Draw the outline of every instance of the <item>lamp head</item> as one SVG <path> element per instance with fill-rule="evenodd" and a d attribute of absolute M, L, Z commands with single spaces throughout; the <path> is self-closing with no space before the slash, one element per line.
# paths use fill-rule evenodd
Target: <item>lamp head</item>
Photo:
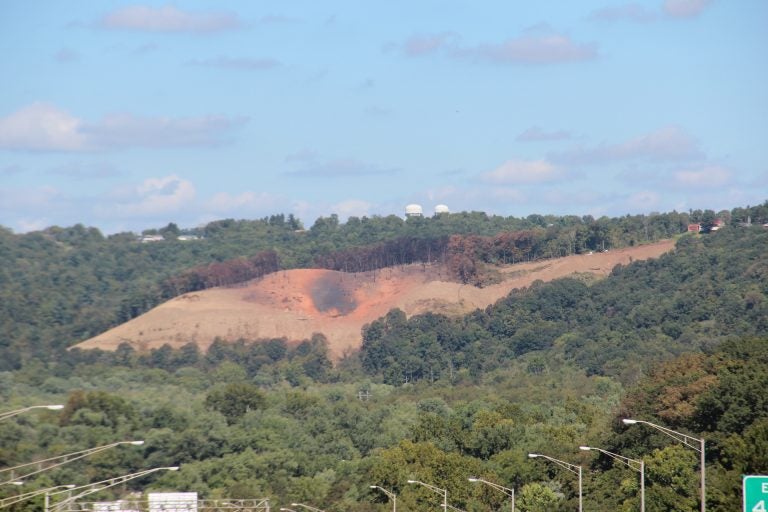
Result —
<path fill-rule="evenodd" d="M 587 446 L 579 446 L 580 450 L 588 451 L 591 450 L 591 447 Z"/>
<path fill-rule="evenodd" d="M 299 506 L 299 504 L 297 503 L 291 503 L 291 506 Z"/>
<path fill-rule="evenodd" d="M 529 453 L 528 456 L 530 458 L 535 458 L 540 457 L 540 454 L 533 453 Z"/>
<path fill-rule="evenodd" d="M 418 483 L 414 480 L 407 480 L 407 483 L 413 484 L 414 483 Z"/>
<path fill-rule="evenodd" d="M 138 446 L 143 445 L 145 441 L 143 440 L 138 440 L 136 441 L 129 441 L 129 444 Z"/>
<path fill-rule="evenodd" d="M 473 482 L 478 482 L 479 480 L 478 478 L 474 477 L 470 477 L 469 476 L 468 481 Z"/>
<path fill-rule="evenodd" d="M 372 489 L 374 489 L 378 487 L 379 486 L 373 485 L 368 486 Z"/>
<path fill-rule="evenodd" d="M 64 408 L 64 405 L 57 404 L 55 405 L 49 405 L 45 406 L 46 409 L 53 410 L 60 410 Z"/>
<path fill-rule="evenodd" d="M 24 485 L 25 482 L 20 480 L 15 481 L 9 482 L 12 486 L 13 485 L 19 486 Z"/>
<path fill-rule="evenodd" d="M 177 471 L 179 470 L 179 466 L 174 466 L 172 467 L 167 467 L 166 469 L 170 471 Z"/>
<path fill-rule="evenodd" d="M 622 422 L 627 425 L 635 424 L 638 423 L 638 420 L 631 419 L 625 418 L 626 419 L 622 419 Z"/>

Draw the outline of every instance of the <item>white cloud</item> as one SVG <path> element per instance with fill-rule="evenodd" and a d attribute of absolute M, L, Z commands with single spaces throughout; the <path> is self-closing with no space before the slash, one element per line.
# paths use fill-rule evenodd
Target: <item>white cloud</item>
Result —
<path fill-rule="evenodd" d="M 40 231 L 51 225 L 46 218 L 22 218 L 17 221 L 18 228 L 16 232 L 25 233 L 36 231 Z"/>
<path fill-rule="evenodd" d="M 670 17 L 679 18 L 688 18 L 697 16 L 707 8 L 710 3 L 710 0 L 665 0 L 663 7 L 664 12 Z"/>
<path fill-rule="evenodd" d="M 648 9 L 642 5 L 635 3 L 630 3 L 626 4 L 606 7 L 593 11 L 590 17 L 592 19 L 602 21 L 614 21 L 625 20 L 637 22 L 644 22 L 655 21 L 658 17 L 657 13 Z"/>
<path fill-rule="evenodd" d="M 555 161 L 571 164 L 601 164 L 619 161 L 644 160 L 659 161 L 672 161 L 690 159 L 700 157 L 702 154 L 697 142 L 678 126 L 668 126 L 623 142 L 614 144 L 603 144 L 593 148 L 580 147 L 572 150 L 554 153 L 549 156 Z"/>
<path fill-rule="evenodd" d="M 519 189 L 502 187 L 495 187 L 490 194 L 495 199 L 506 201 L 513 201 L 517 203 L 526 203 L 530 199 L 530 195 L 525 193 Z"/>
<path fill-rule="evenodd" d="M 196 193 L 194 184 L 175 175 L 170 175 L 164 177 L 147 179 L 137 186 L 118 194 L 111 206 L 105 204 L 100 207 L 102 211 L 97 213 L 110 216 L 129 217 L 149 217 L 162 214 L 174 213 L 187 209 L 195 198 Z"/>
<path fill-rule="evenodd" d="M 535 184 L 549 182 L 562 178 L 563 174 L 562 170 L 546 160 L 509 160 L 497 168 L 481 175 L 481 179 L 486 182 L 494 184 L 516 184 L 520 185 L 529 184 Z"/>
<path fill-rule="evenodd" d="M 241 117 L 209 116 L 185 118 L 152 117 L 140 117 L 129 114 L 112 114 L 95 123 L 88 123 L 52 105 L 44 103 L 34 103 L 0 119 L 0 149 L 31 151 L 67 151 L 71 152 L 100 150 L 131 147 L 152 147 L 209 146 L 223 143 L 227 134 L 246 123 L 248 119 Z"/>
<path fill-rule="evenodd" d="M 0 188 L 0 224 L 11 227 L 18 232 L 36 231 L 53 224 L 62 225 L 68 225 L 72 217 L 70 213 L 78 210 L 78 205 L 70 198 L 65 196 L 61 191 L 54 187 L 48 185 L 31 188 Z"/>
<path fill-rule="evenodd" d="M 274 213 L 283 209 L 288 202 L 283 198 L 267 193 L 255 193 L 251 191 L 245 191 L 235 195 L 224 192 L 217 193 L 210 199 L 205 204 L 206 209 L 216 213 L 232 213 L 236 212 L 249 213 Z"/>
<path fill-rule="evenodd" d="M 525 35 L 509 39 L 499 44 L 482 44 L 477 46 L 457 49 L 454 53 L 454 57 L 466 57 L 503 64 L 548 64 L 591 60 L 597 58 L 598 54 L 596 45 L 591 43 L 578 43 L 566 35 L 552 31 L 538 32 L 529 31 Z"/>
<path fill-rule="evenodd" d="M 427 189 L 425 192 L 426 197 L 433 202 L 443 202 L 466 194 L 466 190 L 452 185 L 446 185 L 437 188 Z"/>
<path fill-rule="evenodd" d="M 680 19 L 696 17 L 707 8 L 712 0 L 665 0 L 658 9 L 650 9 L 638 3 L 629 3 L 604 7 L 591 12 L 590 18 L 599 21 L 628 21 L 641 23 L 658 21 L 665 19 Z"/>
<path fill-rule="evenodd" d="M 517 141 L 525 142 L 548 141 L 564 140 L 572 138 L 572 135 L 569 131 L 561 130 L 546 131 L 537 126 L 533 126 L 520 133 L 516 138 Z"/>
<path fill-rule="evenodd" d="M 415 35 L 409 38 L 403 45 L 403 50 L 406 55 L 414 57 L 432 53 L 455 43 L 458 38 L 457 34 L 450 32 L 444 32 L 436 34 Z"/>
<path fill-rule="evenodd" d="M 88 139 L 81 132 L 83 124 L 81 120 L 54 106 L 44 103 L 36 102 L 0 119 L 0 149 L 39 151 L 80 151 L 88 149 Z"/>
<path fill-rule="evenodd" d="M 48 174 L 64 176 L 77 180 L 86 180 L 103 179 L 115 177 L 123 173 L 110 164 L 105 162 L 79 162 L 75 161 L 59 165 L 51 169 Z"/>
<path fill-rule="evenodd" d="M 487 43 L 470 46 L 460 44 L 460 36 L 454 32 L 443 32 L 435 34 L 413 36 L 400 45 L 390 45 L 390 47 L 400 47 L 406 55 L 413 57 L 442 52 L 453 58 L 466 58 L 502 64 L 546 64 L 590 60 L 598 57 L 597 46 L 591 43 L 578 43 L 566 35 L 553 30 L 546 26 L 538 26 L 525 31 L 523 35 L 511 38 L 499 43 Z"/>
<path fill-rule="evenodd" d="M 564 204 L 569 206 L 563 210 L 566 212 L 571 208 L 575 206 L 587 206 L 594 212 L 598 212 L 604 210 L 600 203 L 605 203 L 609 198 L 602 193 L 594 190 L 581 190 L 551 189 L 543 192 L 540 197 L 537 197 L 538 201 L 561 209 Z"/>
<path fill-rule="evenodd" d="M 53 204 L 58 203 L 63 199 L 61 192 L 56 188 L 49 186 L 43 186 L 30 189 L 0 189 L 0 211 L 14 211 L 31 212 L 50 211 Z"/>
<path fill-rule="evenodd" d="M 700 168 L 680 170 L 673 172 L 673 176 L 675 184 L 681 187 L 690 188 L 720 188 L 729 184 L 732 178 L 732 174 L 730 170 L 720 166 L 708 166 Z"/>
<path fill-rule="evenodd" d="M 209 33 L 238 29 L 243 25 L 235 14 L 219 12 L 198 13 L 181 10 L 174 6 L 155 7 L 140 5 L 134 5 L 115 10 L 104 16 L 99 23 L 101 27 L 108 29 L 115 29 L 157 32 L 176 32 Z"/>
<path fill-rule="evenodd" d="M 224 142 L 224 135 L 246 123 L 247 119 L 242 117 L 232 118 L 211 115 L 202 117 L 180 118 L 157 117 L 155 118 L 135 116 L 131 114 L 111 114 L 98 123 L 84 126 L 82 131 L 89 136 L 98 148 L 146 147 L 212 146 Z"/>
<path fill-rule="evenodd" d="M 369 216 L 372 204 L 366 201 L 358 199 L 348 199 L 332 205 L 331 209 L 333 212 L 338 214 L 341 219 L 346 219 L 352 216 L 360 217 Z"/>
<path fill-rule="evenodd" d="M 626 205 L 633 211 L 651 211 L 659 206 L 661 198 L 660 194 L 654 191 L 646 190 L 642 190 L 631 194 L 626 201 Z"/>

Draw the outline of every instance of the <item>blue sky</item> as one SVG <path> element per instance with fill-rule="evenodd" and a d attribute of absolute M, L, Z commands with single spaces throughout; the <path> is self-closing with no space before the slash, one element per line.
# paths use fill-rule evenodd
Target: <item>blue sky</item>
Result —
<path fill-rule="evenodd" d="M 720 209 L 762 203 L 768 196 L 768 2 L 760 0 L 539 1 L 344 1 L 90 2 L 26 0 L 0 3 L 0 77 L 0 224 L 17 232 L 82 223 L 109 233 L 165 226 L 170 221 L 189 228 L 220 218 L 257 218 L 276 213 L 294 213 L 309 227 L 318 216 L 401 215 L 407 203 L 420 203 L 428 214 L 439 203 L 461 210 L 520 216 L 536 213 L 609 215 L 703 208 Z"/>

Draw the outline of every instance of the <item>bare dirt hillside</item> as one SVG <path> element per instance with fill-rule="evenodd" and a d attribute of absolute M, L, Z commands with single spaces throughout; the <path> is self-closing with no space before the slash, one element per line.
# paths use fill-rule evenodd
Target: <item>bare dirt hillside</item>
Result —
<path fill-rule="evenodd" d="M 535 280 L 547 281 L 577 273 L 607 275 L 616 264 L 657 257 L 675 246 L 671 241 L 600 253 L 504 266 L 499 268 L 503 282 L 481 289 L 448 281 L 440 266 L 419 265 L 355 274 L 318 269 L 301 269 L 277 272 L 239 287 L 211 289 L 179 296 L 130 321 L 77 345 L 81 349 L 97 348 L 112 351 L 125 341 L 142 351 L 168 344 L 175 348 L 192 341 L 205 350 L 216 336 L 227 340 L 284 337 L 290 340 L 308 339 L 313 333 L 323 333 L 328 339 L 332 356 L 338 358 L 350 349 L 359 348 L 361 341 L 361 328 L 394 308 L 401 308 L 408 316 L 429 311 L 452 315 L 463 313 L 492 304 L 516 288 L 528 287 Z"/>

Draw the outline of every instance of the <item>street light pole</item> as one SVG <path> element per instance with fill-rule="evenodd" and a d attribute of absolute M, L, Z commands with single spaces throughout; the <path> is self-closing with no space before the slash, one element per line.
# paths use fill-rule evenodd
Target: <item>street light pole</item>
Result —
<path fill-rule="evenodd" d="M 489 481 L 479 478 L 471 477 L 467 479 L 471 482 L 477 482 L 485 484 L 495 489 L 500 491 L 506 495 L 511 498 L 511 512 L 515 512 L 515 492 L 514 488 L 507 488 Z"/>
<path fill-rule="evenodd" d="M 384 493 L 385 494 L 392 500 L 393 504 L 393 512 L 396 512 L 396 503 L 397 497 L 395 493 L 377 485 L 370 485 L 371 490 L 372 489 L 377 489 Z"/>
<path fill-rule="evenodd" d="M 705 440 L 702 438 L 696 438 L 647 421 L 642 420 L 628 419 L 626 418 L 621 421 L 626 425 L 641 424 L 649 426 L 659 431 L 690 448 L 698 452 L 700 456 L 700 512 L 706 512 L 705 462 Z"/>
<path fill-rule="evenodd" d="M 53 490 L 64 488 L 74 488 L 75 484 L 69 484 L 67 485 L 62 485 L 40 489 L 5 498 L 0 501 L 0 508 L 4 508 L 17 503 L 28 500 L 41 495 L 45 494 L 47 501 L 48 493 Z"/>
<path fill-rule="evenodd" d="M 597 451 L 606 455 L 639 472 L 640 474 L 640 511 L 645 512 L 645 496 L 644 461 L 642 460 L 631 459 L 608 451 L 600 448 L 585 446 L 580 446 L 580 449 L 587 451 L 592 450 Z"/>
<path fill-rule="evenodd" d="M 291 506 L 297 507 L 301 507 L 311 511 L 312 512 L 324 512 L 324 511 L 318 508 L 304 504 L 300 503 L 291 503 Z"/>
<path fill-rule="evenodd" d="M 579 512 L 583 512 L 582 485 L 582 466 L 576 465 L 541 454 L 529 453 L 528 458 L 538 458 L 540 457 L 550 461 L 563 468 L 577 475 L 578 477 L 578 484 Z"/>
<path fill-rule="evenodd" d="M 31 466 L 53 462 L 50 466 L 33 471 L 2 482 L 0 482 L 0 485 L 11 484 L 16 481 L 54 468 L 114 447 L 127 444 L 138 446 L 145 444 L 143 440 L 137 441 L 123 441 L 71 453 L 19 465 L 12 467 L 0 470 L 0 474 Z"/>
<path fill-rule="evenodd" d="M 180 468 L 178 466 L 162 467 L 154 468 L 101 481 L 72 488 L 67 491 L 60 491 L 48 494 L 53 497 L 66 492 L 71 493 L 67 498 L 49 508 L 46 508 L 44 512 L 48 512 L 49 509 L 57 511 L 63 510 L 63 506 L 71 503 L 77 500 L 77 499 L 134 479 L 139 478 L 152 473 L 165 470 L 172 471 L 176 471 Z M 72 491 L 78 491 L 83 489 L 83 491 L 73 496 L 71 494 Z M 48 504 L 48 499 L 45 503 Z"/>
<path fill-rule="evenodd" d="M 0 421 L 5 420 L 17 415 L 34 409 L 38 409 L 59 410 L 63 409 L 64 405 L 56 404 L 58 405 L 42 405 L 32 406 L 12 411 L 5 412 L 0 414 Z"/>
<path fill-rule="evenodd" d="M 423 482 L 412 480 L 407 480 L 407 483 L 414 484 L 418 484 L 428 488 L 434 492 L 438 493 L 443 495 L 443 503 L 442 507 L 445 512 L 449 511 L 448 510 L 447 493 L 447 489 L 443 489 Z"/>

